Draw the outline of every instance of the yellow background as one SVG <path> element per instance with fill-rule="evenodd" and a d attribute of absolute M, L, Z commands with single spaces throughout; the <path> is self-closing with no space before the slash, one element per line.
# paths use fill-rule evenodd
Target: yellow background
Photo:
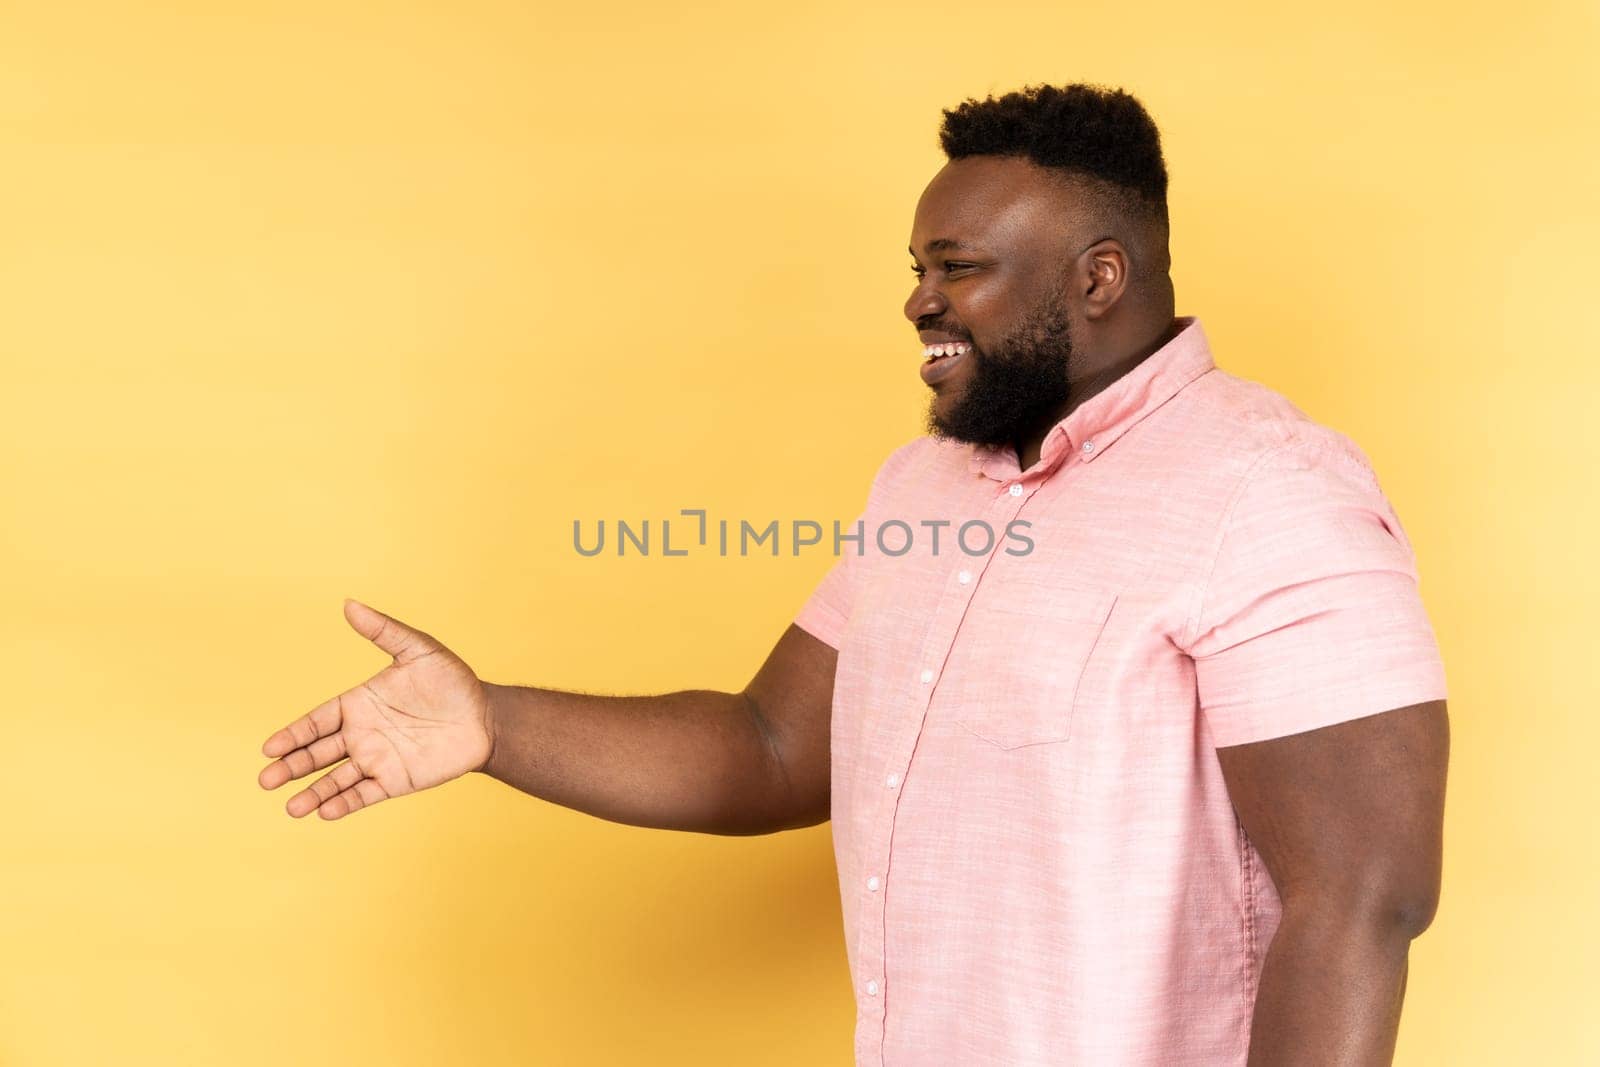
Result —
<path fill-rule="evenodd" d="M 1592 3 L 1268 5 L 437 3 L 0 4 L 0 546 L 4 564 L 0 1064 L 848 1064 L 853 1017 L 828 827 L 745 840 L 605 824 L 477 778 L 330 823 L 292 820 L 254 783 L 266 734 L 384 664 L 340 616 L 349 594 L 435 633 L 490 680 L 622 692 L 741 687 L 828 565 L 828 557 L 582 559 L 571 549 L 571 520 L 659 518 L 693 506 L 733 519 L 853 519 L 880 459 L 923 428 L 904 248 L 917 195 L 938 167 L 939 108 L 1029 82 L 1087 80 L 1130 88 L 1161 124 L 1170 173 L 1178 313 L 1200 315 L 1225 369 L 1267 383 L 1365 447 L 1413 540 L 1449 674 L 1454 733 L 1443 904 L 1415 948 L 1398 1061 L 1407 1064 L 1581 1063 L 1600 1059 L 1594 810 L 1596 461 L 1597 23 Z"/>

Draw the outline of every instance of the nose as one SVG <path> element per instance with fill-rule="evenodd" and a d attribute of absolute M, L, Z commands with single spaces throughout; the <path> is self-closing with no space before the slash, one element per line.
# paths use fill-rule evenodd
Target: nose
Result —
<path fill-rule="evenodd" d="M 948 308 L 947 302 L 932 280 L 932 271 L 919 279 L 904 307 L 904 315 L 914 324 L 923 319 L 940 315 Z"/>

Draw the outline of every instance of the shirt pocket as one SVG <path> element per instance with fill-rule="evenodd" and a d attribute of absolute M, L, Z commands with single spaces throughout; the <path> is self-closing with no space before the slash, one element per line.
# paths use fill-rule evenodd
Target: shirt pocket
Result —
<path fill-rule="evenodd" d="M 974 604 L 964 625 L 974 625 L 988 650 L 971 665 L 974 672 L 956 720 L 963 729 L 988 744 L 1007 750 L 1069 741 L 1080 681 L 1103 636 L 1117 600 L 1117 594 L 1066 591 L 1045 587 L 1024 587 L 1007 593 L 1004 602 L 982 606 Z"/>

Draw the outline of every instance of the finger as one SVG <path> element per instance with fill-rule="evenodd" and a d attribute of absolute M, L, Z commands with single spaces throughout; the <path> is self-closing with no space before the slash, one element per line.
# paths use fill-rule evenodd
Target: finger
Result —
<path fill-rule="evenodd" d="M 389 798 L 377 781 L 370 778 L 362 778 L 353 786 L 343 791 L 321 805 L 318 810 L 324 820 L 332 821 Z"/>
<path fill-rule="evenodd" d="M 344 612 L 347 620 L 356 631 L 402 663 L 417 659 L 438 649 L 439 645 L 430 635 L 414 629 L 354 599 L 345 599 Z"/>
<path fill-rule="evenodd" d="M 342 694 L 323 703 L 310 712 L 271 735 L 262 746 L 262 754 L 266 756 L 281 756 L 312 743 L 320 738 L 337 734 L 342 724 Z"/>
<path fill-rule="evenodd" d="M 346 761 L 305 789 L 291 797 L 286 805 L 286 812 L 294 818 L 302 817 L 361 780 L 363 775 L 353 762 Z"/>
<path fill-rule="evenodd" d="M 343 733 L 339 732 L 316 741 L 306 747 L 298 748 L 264 768 L 257 779 L 264 789 L 275 789 L 289 781 L 303 777 L 312 772 L 331 765 L 347 755 Z"/>

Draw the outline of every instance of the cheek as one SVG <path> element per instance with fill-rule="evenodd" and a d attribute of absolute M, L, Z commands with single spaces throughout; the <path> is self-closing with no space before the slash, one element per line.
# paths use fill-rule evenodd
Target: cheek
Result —
<path fill-rule="evenodd" d="M 958 302 L 952 301 L 952 308 L 960 317 L 960 321 L 975 344 L 987 351 L 992 345 L 1006 334 L 1010 319 L 1011 302 L 1006 295 L 998 291 L 996 287 L 977 287 Z"/>

